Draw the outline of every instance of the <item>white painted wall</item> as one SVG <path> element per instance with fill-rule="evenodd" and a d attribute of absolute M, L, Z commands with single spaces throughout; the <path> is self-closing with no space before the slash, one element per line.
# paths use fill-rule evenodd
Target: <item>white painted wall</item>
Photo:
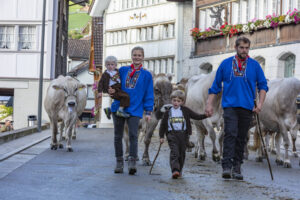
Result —
<path fill-rule="evenodd" d="M 93 75 L 89 74 L 88 71 L 89 70 L 87 70 L 83 72 L 79 74 L 78 73 L 77 79 L 82 83 L 87 85 L 91 85 L 95 82 L 94 81 Z M 88 109 L 92 109 L 92 106 L 93 108 L 95 104 L 94 99 L 87 99 L 87 103 L 85 108 Z"/>
<path fill-rule="evenodd" d="M 14 89 L 14 128 L 17 129 L 27 127 L 27 115 L 37 115 L 38 95 L 38 82 L 39 74 L 41 38 L 43 1 L 39 0 L 1 0 L 0 13 L 0 25 L 15 27 L 15 48 L 9 49 L 0 49 L 0 88 L 7 88 Z M 51 75 L 51 63 L 52 55 L 51 48 L 53 40 L 54 27 L 53 18 L 53 4 L 58 0 L 47 0 L 46 3 L 45 41 L 44 68 L 44 77 L 43 98 L 44 99 Z M 34 49 L 30 50 L 18 50 L 18 27 L 22 25 L 36 26 L 36 32 L 35 39 L 36 45 Z M 42 105 L 42 121 L 50 121 Z"/>

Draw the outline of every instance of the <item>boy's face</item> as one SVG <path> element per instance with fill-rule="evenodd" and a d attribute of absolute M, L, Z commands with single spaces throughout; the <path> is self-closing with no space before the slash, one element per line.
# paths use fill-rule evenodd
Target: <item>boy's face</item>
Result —
<path fill-rule="evenodd" d="M 107 62 L 106 65 L 107 70 L 110 71 L 117 69 L 116 68 L 116 63 L 114 62 Z"/>
<path fill-rule="evenodd" d="M 172 99 L 172 104 L 175 109 L 179 108 L 183 103 L 183 101 L 177 97 L 173 98 Z"/>

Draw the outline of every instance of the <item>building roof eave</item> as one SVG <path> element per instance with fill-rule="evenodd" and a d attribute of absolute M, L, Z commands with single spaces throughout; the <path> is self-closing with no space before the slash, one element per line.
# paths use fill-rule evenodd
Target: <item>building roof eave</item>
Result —
<path fill-rule="evenodd" d="M 108 7 L 110 2 L 110 0 L 94 0 L 92 7 L 92 9 L 90 11 L 89 15 L 92 17 L 99 17 L 103 16 L 104 12 Z"/>

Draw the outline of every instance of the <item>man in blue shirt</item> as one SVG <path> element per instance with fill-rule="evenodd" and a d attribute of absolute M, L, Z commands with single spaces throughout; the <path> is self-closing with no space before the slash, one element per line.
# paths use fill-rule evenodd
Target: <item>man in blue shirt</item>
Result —
<path fill-rule="evenodd" d="M 230 178 L 232 177 L 239 180 L 243 179 L 240 168 L 243 160 L 244 147 L 246 143 L 246 138 L 252 118 L 252 112 L 258 113 L 260 112 L 268 90 L 266 78 L 262 69 L 258 62 L 248 56 L 251 41 L 245 37 L 239 37 L 235 43 L 236 55 L 223 60 L 217 71 L 215 79 L 210 89 L 205 111 L 208 116 L 212 116 L 213 112 L 213 102 L 217 94 L 223 90 L 222 99 L 222 106 L 224 110 L 224 133 L 223 152 L 222 167 L 223 169 L 222 178 Z M 256 87 L 258 88 L 259 94 L 259 101 L 256 107 L 254 106 L 254 102 L 256 95 Z"/>

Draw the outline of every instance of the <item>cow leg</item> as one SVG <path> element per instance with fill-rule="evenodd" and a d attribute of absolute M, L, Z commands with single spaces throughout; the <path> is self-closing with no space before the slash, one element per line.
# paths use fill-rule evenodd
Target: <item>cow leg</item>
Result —
<path fill-rule="evenodd" d="M 77 132 L 76 126 L 76 122 L 73 126 L 72 133 L 72 140 L 76 140 L 76 130 Z"/>
<path fill-rule="evenodd" d="M 68 152 L 73 152 L 73 150 L 71 146 L 72 132 L 73 126 L 69 124 L 66 128 L 67 138 L 67 143 L 66 147 Z"/>
<path fill-rule="evenodd" d="M 262 148 L 261 139 L 259 135 L 259 134 L 258 130 L 259 131 L 257 126 L 256 125 L 255 130 L 253 136 L 254 143 L 253 146 L 253 150 L 256 150 L 257 154 L 255 160 L 257 162 L 263 162 Z"/>
<path fill-rule="evenodd" d="M 219 136 L 219 140 L 220 154 L 220 160 L 223 156 L 223 144 L 224 136 L 225 132 L 224 134 L 224 129 L 222 128 Z"/>
<path fill-rule="evenodd" d="M 290 130 L 292 141 L 292 150 L 294 157 L 298 157 L 298 155 L 296 147 L 296 142 L 298 130 L 292 130 L 291 132 Z"/>
<path fill-rule="evenodd" d="M 195 124 L 197 131 L 197 141 L 198 147 L 196 148 L 197 150 L 197 157 L 198 161 L 204 161 L 206 159 L 206 155 L 204 143 L 205 139 L 205 134 L 198 123 L 195 123 Z"/>
<path fill-rule="evenodd" d="M 244 147 L 244 159 L 247 160 L 248 160 L 249 155 L 248 144 L 250 136 L 250 131 L 248 131 L 246 139 L 246 145 Z"/>
<path fill-rule="evenodd" d="M 62 142 L 62 138 L 64 127 L 64 123 L 63 122 L 59 122 L 59 130 L 60 128 L 59 135 L 59 139 L 58 146 L 59 148 L 63 148 L 63 144 L 60 142 Z"/>
<path fill-rule="evenodd" d="M 275 161 L 277 165 L 283 165 L 283 160 L 281 159 L 280 152 L 281 136 L 281 134 L 280 133 L 276 133 L 275 138 L 276 154 L 276 159 Z"/>
<path fill-rule="evenodd" d="M 283 133 L 283 138 L 285 151 L 284 158 L 284 167 L 287 168 L 291 168 L 291 165 L 288 153 L 288 150 L 290 143 L 287 130 L 286 129 Z"/>
<path fill-rule="evenodd" d="M 271 143 L 270 150 L 271 154 L 272 154 L 276 155 L 275 140 L 276 133 L 272 132 L 274 133 L 271 132 L 271 139 L 270 137 L 271 142 L 269 143 Z"/>
<path fill-rule="evenodd" d="M 270 140 L 271 136 L 269 132 L 267 132 L 265 136 L 265 143 L 267 151 L 270 152 L 270 146 L 269 143 L 270 145 Z"/>
<path fill-rule="evenodd" d="M 151 162 L 149 156 L 149 148 L 151 140 L 151 138 L 156 127 L 158 123 L 158 121 L 154 116 L 149 123 L 148 121 L 148 123 L 146 127 L 146 133 L 144 141 L 145 147 L 142 160 L 143 160 L 143 165 L 146 166 L 150 166 L 151 164 Z"/>
<path fill-rule="evenodd" d="M 51 144 L 50 146 L 51 150 L 57 150 L 57 137 L 56 137 L 58 129 L 57 126 L 57 119 L 53 119 L 52 118 L 51 123 L 52 134 L 51 141 L 52 139 Z"/>
<path fill-rule="evenodd" d="M 212 159 L 216 162 L 220 161 L 220 157 L 219 152 L 217 149 L 216 144 L 216 134 L 212 125 L 210 121 L 206 120 L 203 123 L 205 127 L 209 134 L 210 138 L 212 142 L 213 147 L 212 152 Z M 204 141 L 203 142 L 204 144 Z"/>

